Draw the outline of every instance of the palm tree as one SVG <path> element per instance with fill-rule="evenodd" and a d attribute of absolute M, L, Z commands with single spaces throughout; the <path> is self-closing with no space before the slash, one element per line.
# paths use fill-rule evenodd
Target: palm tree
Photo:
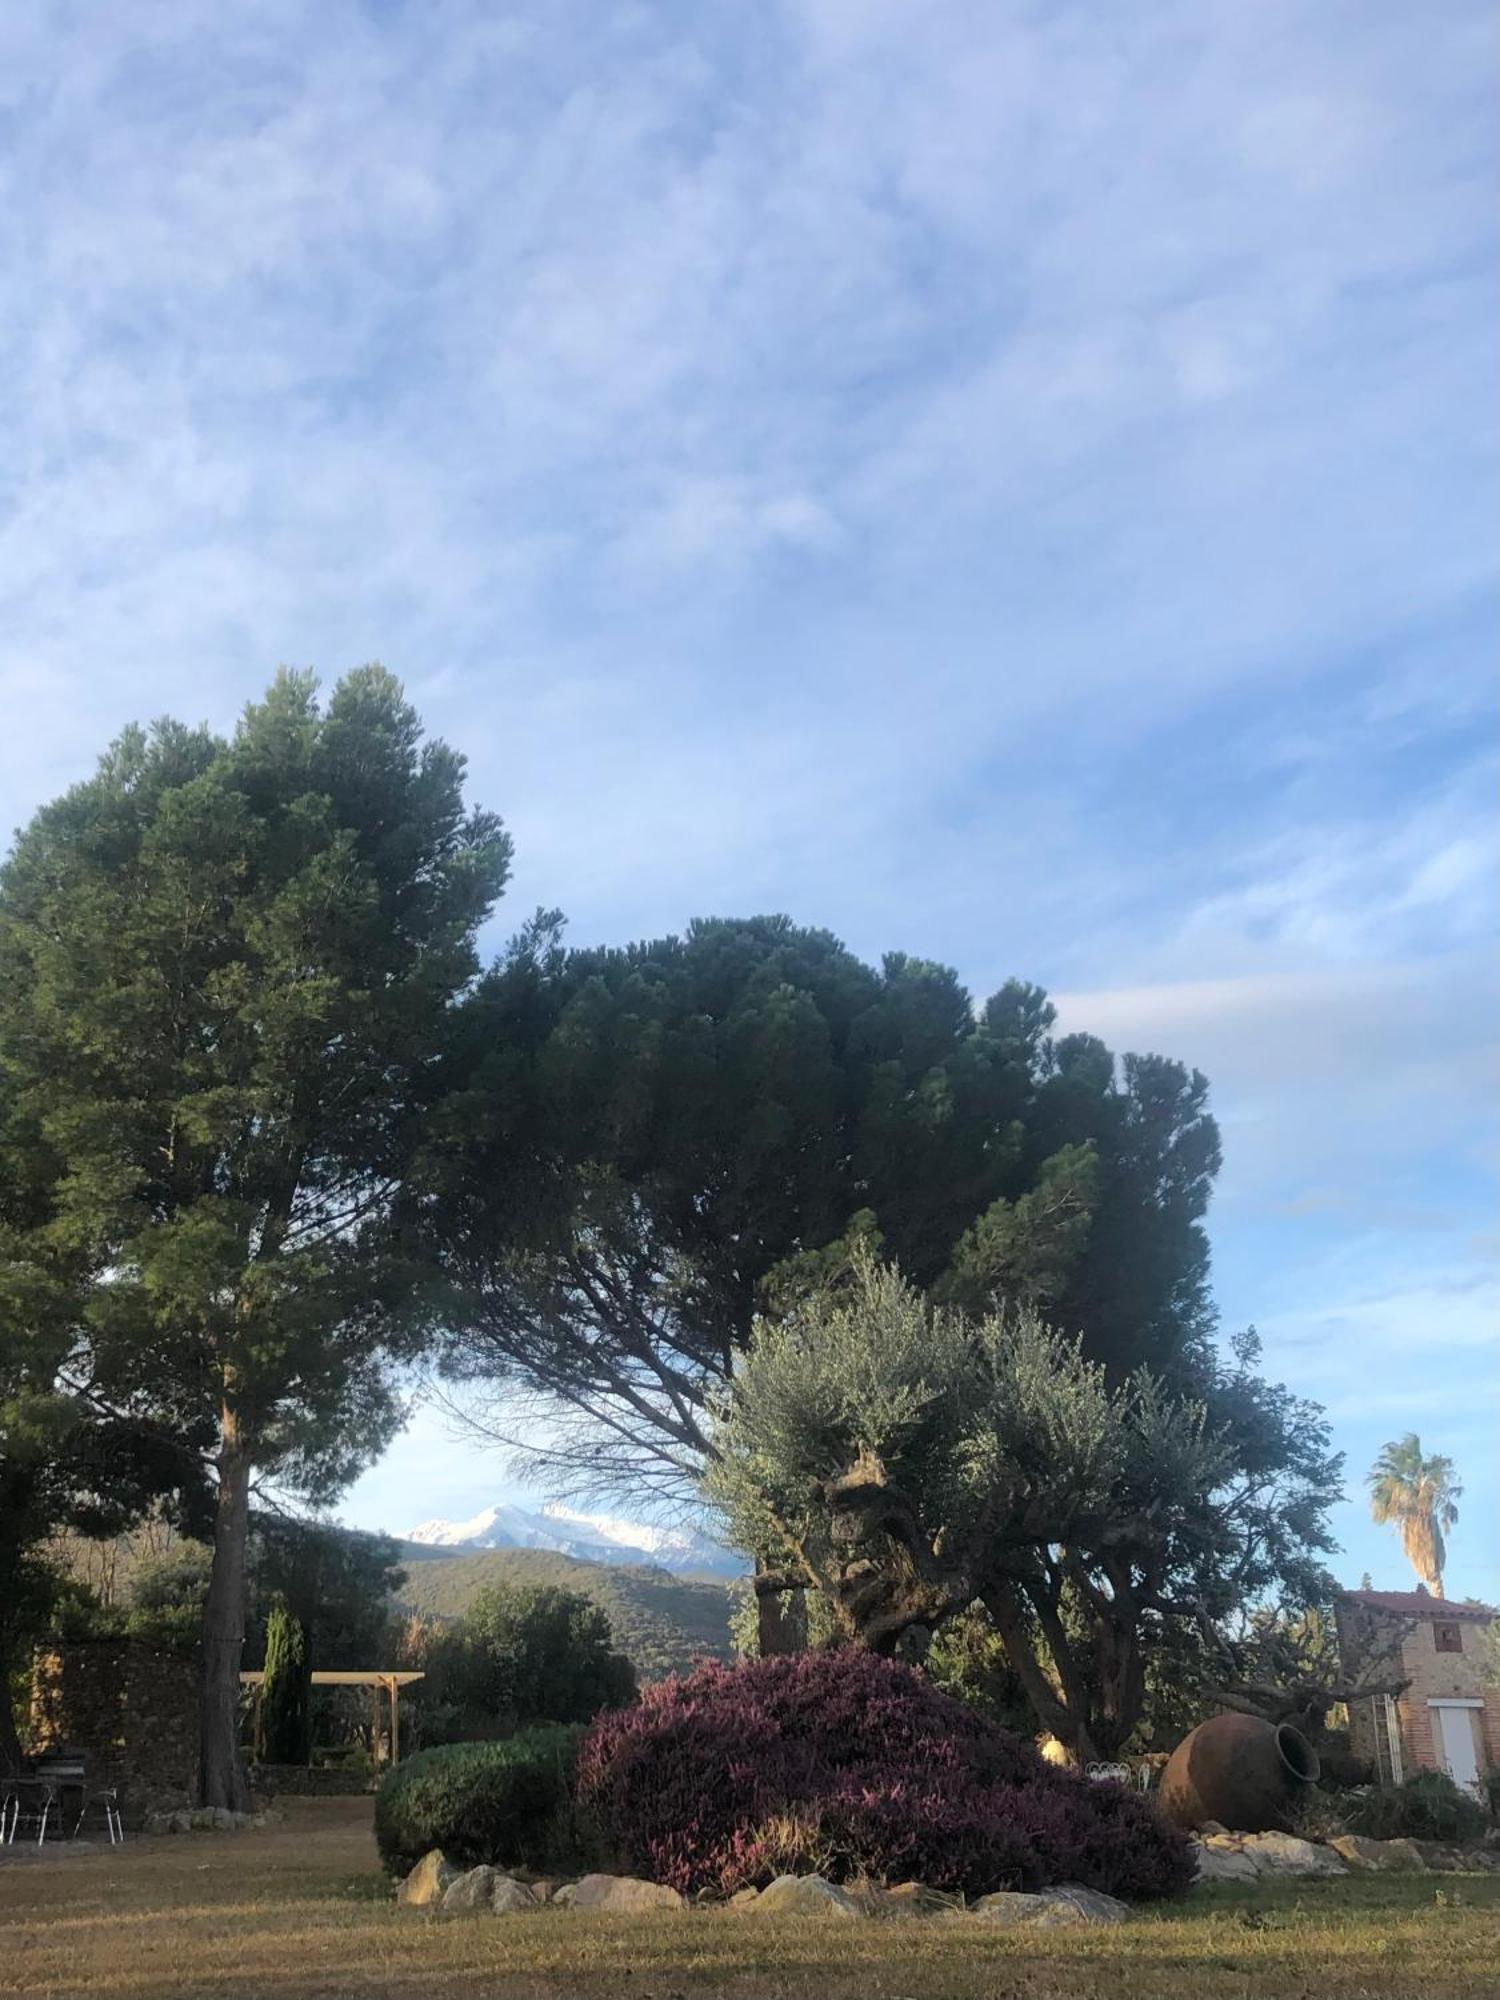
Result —
<path fill-rule="evenodd" d="M 1404 1552 L 1423 1583 L 1434 1596 L 1441 1596 L 1445 1549 L 1444 1536 L 1458 1521 L 1457 1501 L 1464 1490 L 1454 1481 L 1452 1460 L 1444 1456 L 1423 1457 L 1419 1436 L 1414 1432 L 1384 1445 L 1369 1475 L 1373 1519 L 1379 1524 L 1394 1524 L 1400 1531 Z"/>

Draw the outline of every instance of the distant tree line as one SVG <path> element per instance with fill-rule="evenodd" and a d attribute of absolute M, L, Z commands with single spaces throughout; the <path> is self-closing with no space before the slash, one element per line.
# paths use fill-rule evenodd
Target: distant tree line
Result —
<path fill-rule="evenodd" d="M 1221 1153 L 1203 1076 L 1159 1055 L 1115 1055 L 1092 1035 L 1060 1035 L 1042 990 L 1012 981 L 978 1005 L 949 968 L 895 952 L 868 966 L 830 935 L 780 917 L 714 919 L 627 949 L 569 950 L 557 912 L 537 914 L 486 971 L 476 941 L 510 873 L 510 841 L 496 816 L 465 804 L 463 759 L 424 733 L 395 679 L 369 667 L 320 698 L 310 676 L 283 672 L 227 738 L 167 721 L 131 731 L 19 834 L 0 880 L 0 1664 L 8 1673 L 51 1588 L 43 1550 L 58 1529 L 106 1534 L 149 1512 L 207 1535 L 213 1551 L 201 1614 L 203 1801 L 244 1805 L 235 1729 L 254 1509 L 277 1491 L 322 1503 L 379 1454 L 401 1420 L 396 1371 L 425 1355 L 459 1384 L 475 1425 L 501 1443 L 522 1440 L 553 1489 L 698 1505 L 706 1483 L 755 1559 L 762 1648 L 800 1642 L 806 1591 L 826 1600 L 832 1637 L 917 1649 L 980 1606 L 1041 1721 L 1083 1749 L 1118 1741 L 1169 1626 L 1212 1638 L 1256 1593 L 1300 1605 L 1317 1595 L 1339 1467 L 1317 1413 L 1218 1353 L 1203 1220 Z M 791 1384 L 823 1397 L 810 1433 L 779 1403 Z"/>

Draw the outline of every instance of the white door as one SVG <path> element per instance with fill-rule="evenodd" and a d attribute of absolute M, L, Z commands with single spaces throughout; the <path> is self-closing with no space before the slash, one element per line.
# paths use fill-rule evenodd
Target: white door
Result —
<path fill-rule="evenodd" d="M 1477 1785 L 1478 1771 L 1471 1712 L 1468 1706 L 1434 1704 L 1440 1725 L 1442 1758 L 1448 1773 L 1457 1785 L 1467 1787 Z"/>

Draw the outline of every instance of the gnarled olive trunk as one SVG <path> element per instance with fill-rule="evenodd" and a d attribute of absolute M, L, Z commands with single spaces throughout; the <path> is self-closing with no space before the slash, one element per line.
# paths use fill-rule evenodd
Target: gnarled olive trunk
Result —
<path fill-rule="evenodd" d="M 807 1649 L 807 1621 L 805 1591 L 798 1587 L 789 1587 L 781 1576 L 769 1570 L 764 1561 L 759 1561 L 754 1585 L 757 1615 L 757 1644 L 760 1657 L 797 1654 Z"/>
<path fill-rule="evenodd" d="M 199 1790 L 202 1804 L 243 1812 L 249 1805 L 248 1785 L 238 1754 L 240 1668 L 244 1637 L 250 1456 L 234 1410 L 225 1408 L 222 1418 L 213 1560 L 203 1619 L 199 1716 L 200 1734 Z"/>

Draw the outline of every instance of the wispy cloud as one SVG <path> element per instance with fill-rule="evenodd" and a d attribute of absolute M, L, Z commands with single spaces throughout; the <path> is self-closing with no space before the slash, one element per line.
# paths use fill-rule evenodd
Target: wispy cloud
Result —
<path fill-rule="evenodd" d="M 1340 1235 L 1432 1204 L 1435 1160 L 1439 1193 L 1472 1234 L 1484 1169 L 1475 1109 L 1494 890 L 1484 863 L 1493 604 L 1489 19 L 1476 0 L 1427 11 L 1384 0 L 1159 0 L 1125 11 L 956 0 L 779 0 L 754 8 L 352 0 L 194 0 L 102 10 L 59 1 L 0 12 L 0 705 L 0 797 L 12 823 L 77 774 L 123 720 L 168 709 L 224 723 L 279 658 L 334 671 L 371 656 L 396 666 L 518 835 L 514 910 L 561 902 L 586 938 L 674 927 L 700 909 L 786 906 L 874 953 L 895 943 L 954 959 L 981 989 L 1018 970 L 1065 990 L 1069 1019 L 1204 1062 L 1231 1139 L 1217 1251 L 1234 1303 L 1262 1309 L 1246 1227 Z"/>

